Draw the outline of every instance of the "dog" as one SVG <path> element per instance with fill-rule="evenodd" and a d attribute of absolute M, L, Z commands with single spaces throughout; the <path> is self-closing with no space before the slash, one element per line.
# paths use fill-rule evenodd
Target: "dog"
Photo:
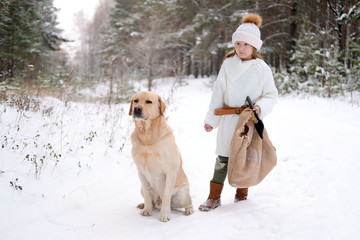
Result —
<path fill-rule="evenodd" d="M 151 216 L 153 207 L 160 208 L 160 221 L 165 222 L 169 221 L 171 217 L 171 208 L 185 208 L 185 215 L 189 215 L 194 212 L 191 199 L 188 180 L 182 166 L 182 158 L 179 150 L 176 144 L 172 130 L 166 122 L 164 115 L 165 105 L 161 97 L 152 92 L 139 92 L 132 97 L 129 113 L 133 117 L 135 124 L 135 128 L 131 136 L 132 148 L 132 155 L 134 162 L 137 166 L 139 178 L 141 183 L 141 192 L 145 203 L 137 205 L 141 210 L 140 214 L 144 216 Z"/>

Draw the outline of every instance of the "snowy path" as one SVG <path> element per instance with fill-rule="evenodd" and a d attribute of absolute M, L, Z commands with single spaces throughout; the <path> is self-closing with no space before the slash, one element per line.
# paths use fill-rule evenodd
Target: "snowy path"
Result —
<path fill-rule="evenodd" d="M 0 134 L 4 145 L 4 135 L 9 141 L 0 151 L 0 193 L 0 240 L 37 239 L 77 239 L 136 239 L 256 239 L 358 239 L 360 232 L 360 193 L 358 185 L 360 181 L 360 120 L 360 107 L 346 104 L 339 101 L 316 98 L 302 99 L 291 97 L 282 97 L 273 111 L 264 122 L 278 154 L 278 165 L 262 183 L 250 189 L 248 201 L 232 204 L 235 190 L 226 183 L 222 197 L 223 206 L 211 212 L 205 213 L 197 211 L 197 207 L 206 199 L 215 160 L 214 150 L 216 133 L 206 133 L 203 129 L 203 121 L 212 91 L 204 85 L 209 79 L 190 80 L 188 84 L 177 89 L 166 112 L 169 124 L 173 129 L 176 140 L 183 156 L 185 173 L 188 175 L 195 212 L 192 216 L 184 216 L 182 212 L 173 211 L 171 222 L 160 223 L 157 209 L 150 218 L 141 216 L 135 206 L 142 201 L 136 167 L 132 162 L 129 136 L 133 128 L 131 120 L 127 115 L 129 104 L 115 106 L 111 109 L 93 104 L 71 104 L 65 111 L 63 129 L 60 133 L 57 117 L 62 108 L 60 103 L 52 99 L 44 99 L 48 105 L 54 105 L 54 116 L 46 117 L 40 113 L 27 112 L 22 117 L 12 108 L 6 107 L 7 112 L 0 113 Z M 25 142 L 25 137 L 39 135 L 36 141 L 43 143 L 51 142 L 54 149 L 60 149 L 58 138 L 63 140 L 63 156 L 57 167 L 50 161 L 42 171 L 39 179 L 35 179 L 33 165 L 23 158 L 28 153 L 49 154 L 46 147 L 37 147 L 30 141 L 24 146 L 12 149 L 18 143 Z M 157 92 L 166 99 L 172 83 L 157 88 Z M 23 190 L 17 190 L 8 183 L 17 179 Z M 92 132 L 96 132 L 95 136 L 88 135 Z M 0 110 L 6 108 L 0 104 Z"/>

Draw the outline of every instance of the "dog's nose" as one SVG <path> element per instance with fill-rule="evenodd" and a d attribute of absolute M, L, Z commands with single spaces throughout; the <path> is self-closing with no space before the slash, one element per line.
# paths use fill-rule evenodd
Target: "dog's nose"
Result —
<path fill-rule="evenodd" d="M 134 107 L 134 115 L 138 116 L 141 115 L 142 108 L 140 107 Z"/>

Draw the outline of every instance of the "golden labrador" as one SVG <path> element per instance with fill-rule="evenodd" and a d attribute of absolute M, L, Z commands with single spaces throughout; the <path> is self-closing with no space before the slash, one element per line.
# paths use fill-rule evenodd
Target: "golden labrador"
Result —
<path fill-rule="evenodd" d="M 175 142 L 172 130 L 167 123 L 163 114 L 165 110 L 165 104 L 159 96 L 151 92 L 139 92 L 132 97 L 129 115 L 134 117 L 135 129 L 131 136 L 132 148 L 132 156 L 138 170 L 138 174 L 141 182 L 141 192 L 144 198 L 144 204 L 139 204 L 138 208 L 142 208 L 141 215 L 146 216 L 150 216 L 154 206 L 160 208 L 160 220 L 166 222 L 170 220 L 171 214 L 171 208 L 185 208 L 185 215 L 189 215 L 194 212 L 189 191 L 189 185 L 187 177 L 182 167 L 182 160 L 180 152 Z"/>

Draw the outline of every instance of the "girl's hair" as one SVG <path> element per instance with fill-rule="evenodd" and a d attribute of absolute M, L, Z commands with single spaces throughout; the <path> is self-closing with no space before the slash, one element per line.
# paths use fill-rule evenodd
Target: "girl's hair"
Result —
<path fill-rule="evenodd" d="M 264 59 L 257 53 L 257 52 L 256 48 L 253 47 L 252 55 L 252 59 L 254 59 L 258 58 L 262 60 Z M 236 55 L 236 52 L 234 48 L 233 50 L 232 50 L 228 53 L 227 53 L 223 59 L 223 63 L 227 57 L 228 58 L 235 56 L 233 55 Z"/>

